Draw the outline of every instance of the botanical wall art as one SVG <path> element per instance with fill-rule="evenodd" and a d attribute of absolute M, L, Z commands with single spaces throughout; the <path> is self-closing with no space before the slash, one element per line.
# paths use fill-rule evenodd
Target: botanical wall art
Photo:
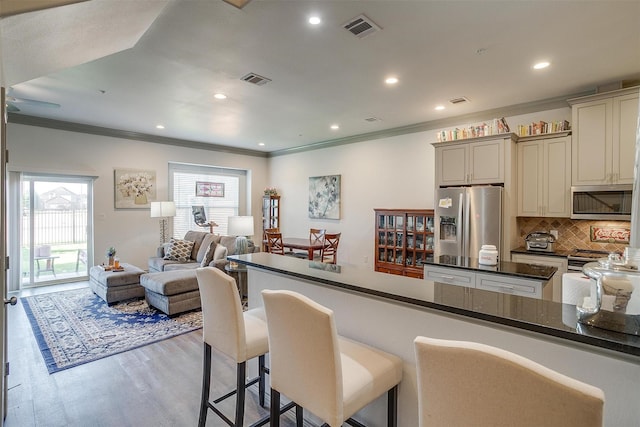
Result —
<path fill-rule="evenodd" d="M 340 219 L 340 193 L 341 175 L 330 175 L 328 176 L 309 177 L 309 207 L 308 209 L 310 218 L 332 219 Z"/>
<path fill-rule="evenodd" d="M 115 209 L 149 209 L 151 201 L 156 201 L 156 172 L 152 170 L 126 169 L 115 169 L 114 179 Z"/>

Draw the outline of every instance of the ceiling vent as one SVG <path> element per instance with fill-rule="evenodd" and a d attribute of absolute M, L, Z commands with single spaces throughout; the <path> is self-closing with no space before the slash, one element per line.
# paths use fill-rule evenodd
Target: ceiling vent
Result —
<path fill-rule="evenodd" d="M 381 30 L 382 28 L 380 27 L 363 14 L 352 19 L 343 25 L 344 28 L 359 38 L 363 38 Z"/>
<path fill-rule="evenodd" d="M 460 98 L 456 98 L 449 100 L 450 103 L 455 105 L 465 103 L 470 101 L 465 97 L 458 97 Z"/>
<path fill-rule="evenodd" d="M 368 122 L 375 122 L 380 121 L 382 120 L 376 117 L 369 117 L 364 119 L 364 120 Z"/>
<path fill-rule="evenodd" d="M 257 85 L 263 85 L 267 83 L 272 81 L 272 80 L 254 73 L 250 73 L 240 78 L 243 80 L 249 83 L 251 83 Z"/>

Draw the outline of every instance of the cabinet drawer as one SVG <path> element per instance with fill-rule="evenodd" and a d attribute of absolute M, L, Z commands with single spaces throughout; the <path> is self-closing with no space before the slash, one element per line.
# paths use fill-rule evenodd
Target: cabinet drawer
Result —
<path fill-rule="evenodd" d="M 427 280 L 448 284 L 467 287 L 475 288 L 475 273 L 454 269 L 429 266 L 425 265 L 424 268 L 424 279 Z"/>
<path fill-rule="evenodd" d="M 479 289 L 487 290 L 495 292 L 505 293 L 536 298 L 542 298 L 542 282 L 534 280 L 530 280 L 511 277 L 503 277 L 495 275 L 477 274 L 476 277 L 475 287 Z"/>

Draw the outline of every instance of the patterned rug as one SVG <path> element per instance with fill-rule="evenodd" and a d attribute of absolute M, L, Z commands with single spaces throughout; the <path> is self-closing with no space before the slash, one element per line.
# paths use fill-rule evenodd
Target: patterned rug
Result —
<path fill-rule="evenodd" d="M 189 312 L 172 318 L 148 306 L 144 299 L 125 301 L 109 306 L 88 288 L 74 290 L 45 294 L 21 298 L 22 304 L 28 317 L 49 373 L 53 373 L 162 340 L 195 330 L 202 327 L 202 311 Z"/>

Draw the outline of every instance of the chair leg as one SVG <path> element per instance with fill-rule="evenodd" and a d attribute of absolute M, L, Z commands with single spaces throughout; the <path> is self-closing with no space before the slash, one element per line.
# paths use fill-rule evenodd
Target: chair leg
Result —
<path fill-rule="evenodd" d="M 235 426 L 242 426 L 244 417 L 245 398 L 246 390 L 245 384 L 246 378 L 246 362 L 242 362 L 237 364 L 237 378 L 236 407 L 235 422 Z"/>
<path fill-rule="evenodd" d="M 211 347 L 208 343 L 204 343 L 203 366 L 203 376 L 201 396 L 201 401 L 199 418 L 198 427 L 204 427 L 206 423 L 207 414 L 208 410 L 208 404 L 210 388 L 211 366 Z"/>
<path fill-rule="evenodd" d="M 388 391 L 388 419 L 387 423 L 388 427 L 397 427 L 397 390 L 398 386 L 397 385 Z"/>
<path fill-rule="evenodd" d="M 270 427 L 279 427 L 280 409 L 280 393 L 271 387 L 270 414 Z"/>
<path fill-rule="evenodd" d="M 295 406 L 296 410 L 296 427 L 303 427 L 303 408 L 299 405 L 296 404 Z"/>
<path fill-rule="evenodd" d="M 259 403 L 262 408 L 265 404 L 265 372 L 266 374 L 265 365 L 265 355 L 261 355 L 259 358 L 259 383 L 258 381 L 259 389 Z"/>

